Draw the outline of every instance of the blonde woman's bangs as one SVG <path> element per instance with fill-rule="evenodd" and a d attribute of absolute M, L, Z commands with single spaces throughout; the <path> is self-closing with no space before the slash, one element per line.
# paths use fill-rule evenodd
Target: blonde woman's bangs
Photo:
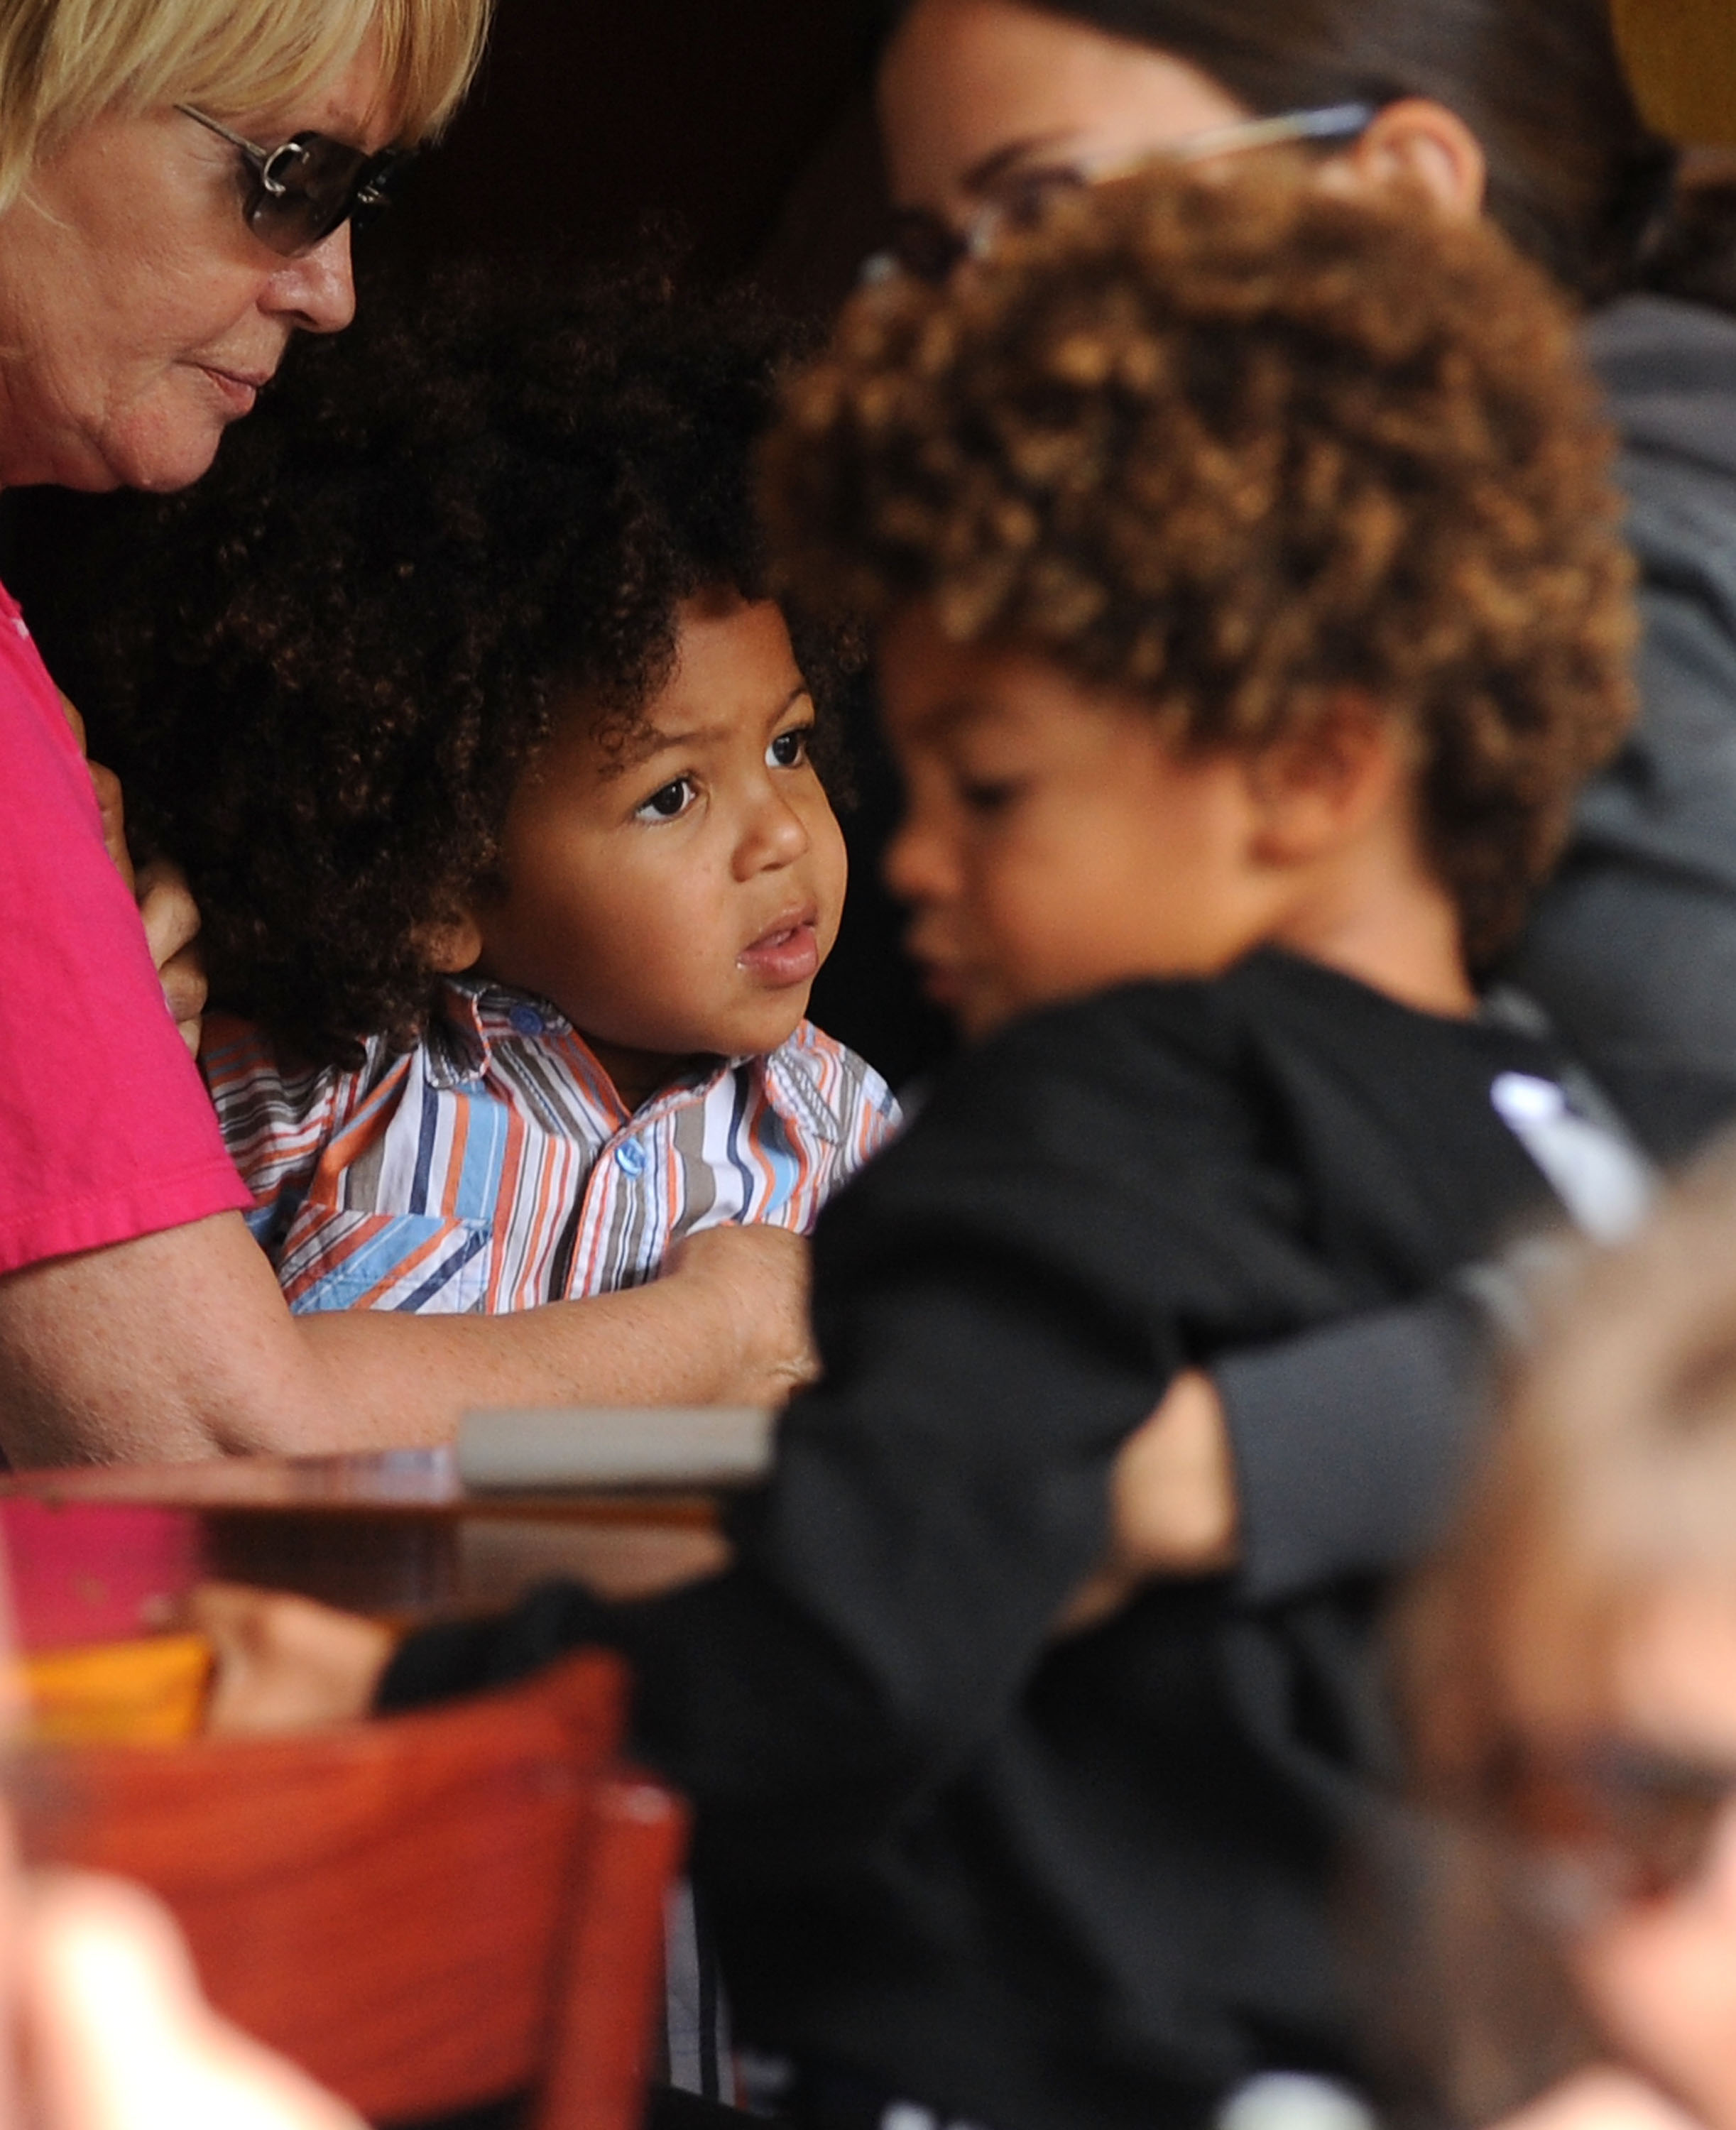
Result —
<path fill-rule="evenodd" d="M 0 213 L 15 204 L 32 168 L 86 125 L 110 111 L 135 113 L 187 102 L 223 117 L 294 107 L 346 73 L 372 37 L 379 40 L 382 108 L 390 114 L 395 140 L 410 145 L 436 134 L 457 107 L 476 69 L 485 35 L 492 0 L 0 0 Z"/>

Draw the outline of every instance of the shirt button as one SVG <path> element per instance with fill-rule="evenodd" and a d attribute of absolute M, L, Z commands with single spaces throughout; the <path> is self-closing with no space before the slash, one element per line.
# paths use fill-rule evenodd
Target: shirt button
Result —
<path fill-rule="evenodd" d="M 636 1178 L 643 1175 L 647 1168 L 648 1158 L 643 1147 L 634 1140 L 620 1144 L 615 1149 L 615 1158 L 618 1166 L 629 1177 Z"/>
<path fill-rule="evenodd" d="M 541 1036 L 545 1031 L 545 1023 L 543 1016 L 533 1008 L 524 1005 L 515 1005 L 510 1008 L 508 1018 L 515 1033 L 526 1037 Z"/>

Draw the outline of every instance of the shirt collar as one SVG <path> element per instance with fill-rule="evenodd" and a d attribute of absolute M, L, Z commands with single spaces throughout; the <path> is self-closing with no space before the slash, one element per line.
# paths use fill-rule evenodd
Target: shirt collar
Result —
<path fill-rule="evenodd" d="M 443 1091 L 463 1091 L 485 1076 L 497 1045 L 515 1043 L 549 1043 L 588 1064 L 600 1089 L 607 1077 L 582 1037 L 554 1005 L 539 996 L 481 979 L 456 976 L 444 980 L 441 1012 L 431 1020 L 423 1048 L 429 1084 Z M 703 1099 L 723 1077 L 745 1067 L 777 1116 L 794 1134 L 838 1144 L 845 1139 L 844 1123 L 790 1042 L 772 1053 L 719 1058 L 710 1070 L 696 1072 L 661 1093 L 640 1116 Z"/>

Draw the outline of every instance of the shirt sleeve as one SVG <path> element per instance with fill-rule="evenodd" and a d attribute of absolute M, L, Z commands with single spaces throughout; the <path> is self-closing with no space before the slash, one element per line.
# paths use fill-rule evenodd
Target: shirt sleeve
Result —
<path fill-rule="evenodd" d="M 1241 1592 L 1253 1603 L 1279 1602 L 1351 1576 L 1388 1574 L 1417 1560 L 1444 1527 L 1480 1434 L 1492 1344 L 1485 1319 L 1470 1292 L 1451 1287 L 1424 1301 L 1325 1325 L 1269 1347 L 1218 1356 L 1210 1371 L 1226 1411 L 1240 1503 Z"/>
<path fill-rule="evenodd" d="M 220 1014 L 207 1019 L 199 1063 L 227 1149 L 253 1198 L 246 1217 L 256 1238 L 272 1254 L 308 1193 L 324 1152 L 368 1077 L 367 1072 L 345 1073 L 332 1067 L 285 1072 L 270 1037 L 254 1023 Z"/>
<path fill-rule="evenodd" d="M 248 1204 L 248 1196 L 229 1161 L 198 1072 L 168 1012 L 134 903 L 108 856 L 86 767 L 61 716 L 57 697 L 12 603 L 0 595 L 0 1274 L 53 1257 L 109 1245 Z"/>

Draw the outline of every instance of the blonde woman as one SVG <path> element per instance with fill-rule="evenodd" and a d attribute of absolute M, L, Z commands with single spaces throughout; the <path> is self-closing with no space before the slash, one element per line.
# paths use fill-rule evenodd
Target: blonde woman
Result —
<path fill-rule="evenodd" d="M 1572 2066 L 1601 2063 L 1534 2104 L 1523 2130 L 1648 2130 L 1686 2113 L 1713 2130 L 1736 2130 L 1736 1158 L 1730 1152 L 1688 1184 L 1636 1243 L 1585 1260 L 1548 1306 L 1539 1347 L 1509 1399 L 1493 1454 L 1451 1541 L 1412 1601 L 1402 1650 L 1423 1798 L 1442 1814 L 1436 1866 L 1405 1904 L 1433 1921 L 1413 1972 L 1410 2033 L 1452 2120 L 1486 2121 Z"/>
<path fill-rule="evenodd" d="M 240 1216 L 248 1197 L 227 1162 L 195 1071 L 174 1029 L 132 898 L 108 861 L 84 766 L 22 616 L 0 591 L 0 1449 L 15 1463 L 337 1449 L 441 1440 L 466 1403 L 768 1397 L 801 1372 L 806 1349 L 801 1245 L 765 1230 L 710 1235 L 658 1287 L 492 1322 L 356 1316 L 294 1321 Z M 465 90 L 485 31 L 485 0 L 0 0 L 0 484 L 174 489 L 195 480 L 275 372 L 295 332 L 340 330 L 353 311 L 350 230 L 386 200 L 398 155 L 437 133 Z"/>

